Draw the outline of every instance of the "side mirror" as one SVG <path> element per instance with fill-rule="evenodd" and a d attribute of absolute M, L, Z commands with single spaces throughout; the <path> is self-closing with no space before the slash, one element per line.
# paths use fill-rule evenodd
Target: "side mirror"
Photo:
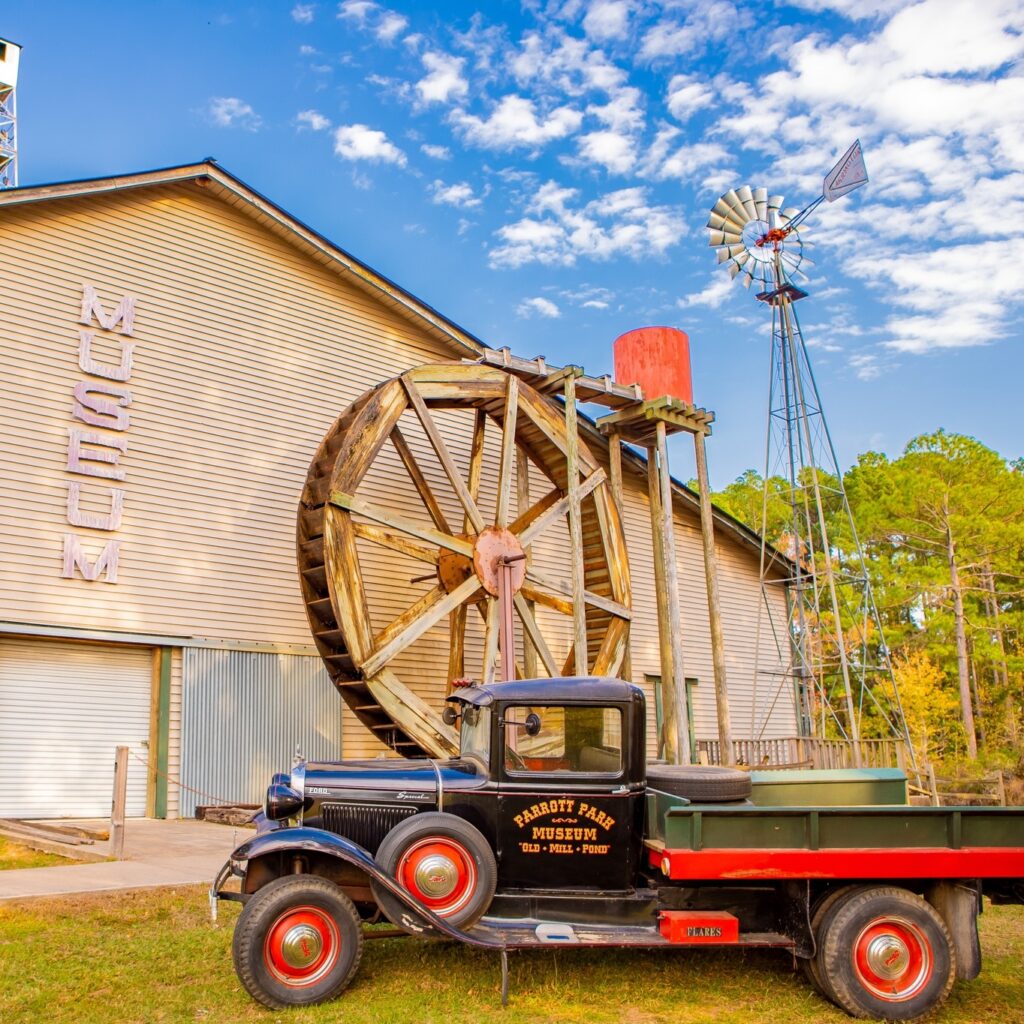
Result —
<path fill-rule="evenodd" d="M 531 737 L 535 736 L 540 732 L 541 726 L 541 721 L 539 717 L 536 713 L 531 712 L 524 721 L 524 729 L 526 734 Z"/>
<path fill-rule="evenodd" d="M 451 704 L 446 704 L 442 711 L 442 720 L 446 725 L 451 726 L 455 725 L 459 718 L 459 714 Z"/>

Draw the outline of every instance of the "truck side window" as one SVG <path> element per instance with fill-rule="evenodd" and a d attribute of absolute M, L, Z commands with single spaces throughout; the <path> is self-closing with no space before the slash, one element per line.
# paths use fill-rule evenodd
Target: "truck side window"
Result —
<path fill-rule="evenodd" d="M 462 757 L 472 759 L 480 763 L 485 771 L 489 770 L 490 746 L 490 712 L 488 708 L 476 706 L 465 706 L 462 712 L 462 719 L 460 741 L 460 752 Z"/>
<path fill-rule="evenodd" d="M 562 772 L 617 774 L 622 771 L 622 716 L 619 708 L 576 706 L 524 706 L 505 709 L 505 770 L 511 773 Z M 541 726 L 532 734 L 527 728 L 527 717 L 535 714 Z"/>

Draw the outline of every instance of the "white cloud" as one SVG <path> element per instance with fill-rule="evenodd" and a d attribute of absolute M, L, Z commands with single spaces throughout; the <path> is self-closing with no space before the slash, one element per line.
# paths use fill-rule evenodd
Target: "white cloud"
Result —
<path fill-rule="evenodd" d="M 681 21 L 676 13 L 666 15 L 644 33 L 639 54 L 639 59 L 651 62 L 701 53 L 712 43 L 735 40 L 751 21 L 751 13 L 742 11 L 728 0 L 703 0 L 690 6 Z"/>
<path fill-rule="evenodd" d="M 468 83 L 461 73 L 466 60 L 446 53 L 435 51 L 427 51 L 422 56 L 422 63 L 429 73 L 416 83 L 416 90 L 422 103 L 446 103 L 465 97 L 468 92 Z"/>
<path fill-rule="evenodd" d="M 623 189 L 608 193 L 582 205 L 578 205 L 578 192 L 549 181 L 538 189 L 526 206 L 527 216 L 496 231 L 500 243 L 489 252 L 491 267 L 517 267 L 534 262 L 546 265 L 573 265 L 580 257 L 605 261 L 620 256 L 639 259 L 661 255 L 685 235 L 686 226 L 679 212 L 671 207 L 650 204 L 647 189 L 642 187 Z"/>
<path fill-rule="evenodd" d="M 587 36 L 599 42 L 623 39 L 627 36 L 629 29 L 629 19 L 635 5 L 629 0 L 592 0 L 583 21 L 583 27 Z"/>
<path fill-rule="evenodd" d="M 216 127 L 239 127 L 249 131 L 258 131 L 262 125 L 262 119 L 249 104 L 236 97 L 214 97 L 209 100 L 206 110 L 207 119 Z"/>
<path fill-rule="evenodd" d="M 681 308 L 688 308 L 701 306 L 716 310 L 725 302 L 732 290 L 733 282 L 724 268 L 720 273 L 715 274 L 702 291 L 684 297 L 678 300 L 677 305 Z"/>
<path fill-rule="evenodd" d="M 384 132 L 370 128 L 363 124 L 342 125 L 336 129 L 334 137 L 334 152 L 341 158 L 351 161 L 363 161 L 387 163 L 405 167 L 407 160 L 405 154 L 389 140 Z"/>
<path fill-rule="evenodd" d="M 714 101 L 714 93 L 709 83 L 694 75 L 678 74 L 673 76 L 669 83 L 666 99 L 666 104 L 671 114 L 680 122 L 686 122 L 696 112 L 712 105 Z"/>
<path fill-rule="evenodd" d="M 385 43 L 391 43 L 409 24 L 408 19 L 404 16 L 393 11 L 385 11 L 382 16 L 374 31 L 376 38 Z"/>
<path fill-rule="evenodd" d="M 356 22 L 361 25 L 366 21 L 368 15 L 377 9 L 378 5 L 370 0 L 343 0 L 338 9 L 338 18 Z"/>
<path fill-rule="evenodd" d="M 432 144 L 423 144 L 420 148 L 423 153 L 432 159 L 443 160 L 450 160 L 452 155 L 450 150 L 447 146 Z"/>
<path fill-rule="evenodd" d="M 543 297 L 534 297 L 523 300 L 517 308 L 517 314 L 521 317 L 528 318 L 534 315 L 552 319 L 561 317 L 561 311 L 555 303 Z"/>
<path fill-rule="evenodd" d="M 967 347 L 987 344 L 1006 333 L 1006 318 L 1009 307 L 1024 300 L 1024 278 L 1016 261 L 1007 258 L 1005 243 L 997 239 L 942 247 L 908 257 L 897 252 L 865 254 L 852 260 L 849 270 L 854 276 L 880 284 L 892 293 L 911 313 L 891 315 L 884 326 L 888 336 L 884 346 L 895 350 L 918 354 L 941 348 Z"/>
<path fill-rule="evenodd" d="M 449 205 L 466 209 L 480 206 L 483 200 L 474 194 L 472 187 L 466 182 L 460 182 L 447 185 L 440 180 L 435 180 L 429 188 L 433 203 L 439 205 Z"/>
<path fill-rule="evenodd" d="M 577 143 L 579 155 L 586 160 L 604 167 L 612 173 L 625 174 L 636 164 L 636 156 L 633 139 L 611 130 L 593 132 L 580 136 Z"/>
<path fill-rule="evenodd" d="M 312 3 L 297 3 L 290 12 L 293 20 L 300 24 L 309 24 L 313 22 L 316 8 L 316 4 Z"/>
<path fill-rule="evenodd" d="M 609 305 L 606 301 L 593 299 L 592 300 L 588 300 L 582 303 L 582 308 L 586 308 L 602 310 L 607 309 Z"/>
<path fill-rule="evenodd" d="M 579 96 L 590 91 L 612 92 L 626 84 L 627 74 L 600 50 L 592 47 L 588 41 L 570 36 L 560 31 L 554 30 L 545 33 L 534 31 L 526 33 L 521 42 L 519 50 L 509 63 L 513 76 L 522 88 L 556 101 L 568 96 Z"/>
<path fill-rule="evenodd" d="M 875 354 L 863 353 L 852 354 L 849 358 L 849 364 L 854 370 L 859 380 L 870 381 L 876 379 L 881 375 L 882 369 Z"/>
<path fill-rule="evenodd" d="M 330 127 L 331 122 L 327 117 L 312 109 L 301 111 L 296 117 L 296 121 L 300 127 L 308 128 L 313 131 L 320 131 Z"/>
<path fill-rule="evenodd" d="M 536 148 L 571 134 L 578 129 L 582 121 L 582 113 L 564 105 L 539 116 L 534 100 L 512 94 L 504 97 L 486 118 L 481 118 L 461 110 L 452 113 L 452 122 L 462 133 L 467 142 L 485 148 L 500 150 L 520 148 Z"/>
<path fill-rule="evenodd" d="M 313 56 L 318 54 L 320 52 L 314 47 L 308 44 L 304 44 L 299 47 L 300 56 Z"/>

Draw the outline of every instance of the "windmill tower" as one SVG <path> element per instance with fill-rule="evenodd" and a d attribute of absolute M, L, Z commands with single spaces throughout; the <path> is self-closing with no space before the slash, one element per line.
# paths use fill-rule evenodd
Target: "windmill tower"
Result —
<path fill-rule="evenodd" d="M 784 686 L 794 686 L 803 735 L 851 740 L 854 765 L 861 765 L 861 739 L 867 735 L 896 737 L 913 753 L 866 567 L 795 306 L 807 293 L 794 282 L 805 281 L 806 219 L 824 200 L 833 201 L 868 181 L 859 140 L 824 179 L 822 194 L 802 210 L 784 207 L 784 197 L 746 186 L 727 192 L 714 206 L 707 226 L 719 260 L 747 287 L 758 283 L 757 299 L 771 309 L 772 328 L 768 420 L 762 512 L 761 593 L 758 618 L 758 651 L 750 725 L 752 738 L 759 738 Z M 776 547 L 770 544 L 769 495 L 781 490 L 787 509 L 785 532 Z M 787 595 L 786 622 L 774 621 L 779 603 L 770 592 L 783 586 Z M 771 647 L 774 655 L 766 660 L 761 646 Z"/>
<path fill-rule="evenodd" d="M 0 38 L 0 188 L 16 187 L 18 183 L 16 109 L 16 89 L 21 47 L 17 44 Z"/>

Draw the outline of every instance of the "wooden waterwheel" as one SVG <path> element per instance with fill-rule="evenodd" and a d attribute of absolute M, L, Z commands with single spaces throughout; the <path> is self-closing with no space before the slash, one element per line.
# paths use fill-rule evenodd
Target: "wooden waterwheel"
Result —
<path fill-rule="evenodd" d="M 457 363 L 423 366 L 380 384 L 351 403 L 324 438 L 312 463 L 301 500 L 298 530 L 298 562 L 307 615 L 320 653 L 350 709 L 381 741 L 406 756 L 448 756 L 457 751 L 457 735 L 441 721 L 441 694 L 460 678 L 496 679 L 501 614 L 497 597 L 500 565 L 507 564 L 515 614 L 506 616 L 518 677 L 617 673 L 628 643 L 630 584 L 622 525 L 603 469 L 575 431 L 575 411 L 498 368 Z"/>

